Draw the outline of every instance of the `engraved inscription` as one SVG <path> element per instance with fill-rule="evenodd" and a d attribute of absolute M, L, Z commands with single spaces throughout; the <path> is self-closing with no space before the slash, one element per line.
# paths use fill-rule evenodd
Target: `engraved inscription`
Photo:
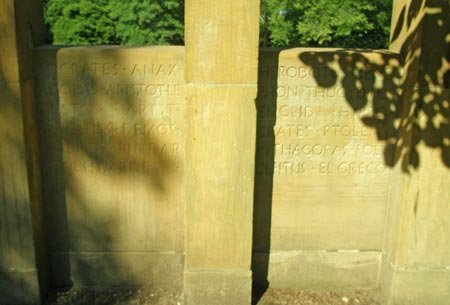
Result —
<path fill-rule="evenodd" d="M 328 67 L 312 67 L 281 65 L 277 68 L 270 66 L 260 68 L 260 77 L 278 77 L 277 87 L 273 87 L 261 85 L 259 95 L 260 101 L 270 101 L 276 99 L 276 106 L 262 103 L 258 109 L 265 118 L 259 125 L 258 136 L 269 139 L 275 138 L 274 148 L 269 144 L 259 143 L 258 153 L 263 156 L 274 154 L 275 158 L 273 168 L 264 163 L 256 164 L 256 173 L 271 173 L 279 175 L 385 175 L 387 170 L 383 161 L 383 145 L 377 142 L 377 134 L 375 129 L 363 124 L 361 119 L 370 114 L 368 109 L 353 110 L 347 101 L 353 99 L 382 97 L 387 94 L 384 90 L 378 89 L 370 94 L 363 89 L 359 90 L 344 88 L 337 81 L 335 86 L 322 87 L 315 82 L 316 78 L 338 78 L 343 76 L 342 70 L 334 71 Z M 377 109 L 377 114 L 382 116 L 389 112 L 384 109 Z M 273 121 L 271 117 L 276 120 L 275 126 L 268 123 Z"/>
<path fill-rule="evenodd" d="M 58 71 L 62 76 L 67 77 L 82 76 L 86 75 L 93 76 L 117 76 L 121 74 L 129 76 L 165 77 L 177 77 L 180 72 L 182 76 L 182 69 L 176 64 L 169 64 L 151 63 L 147 64 L 137 63 L 128 65 L 124 65 L 116 63 L 106 62 L 89 62 L 85 63 L 75 62 L 61 62 L 58 67 Z"/>
<path fill-rule="evenodd" d="M 58 76 L 58 92 L 62 102 L 60 106 L 66 141 L 65 150 L 66 158 L 70 164 L 69 168 L 75 172 L 110 174 L 115 172 L 142 173 L 150 173 L 168 168 L 163 162 L 158 163 L 157 159 L 168 158 L 175 162 L 181 159 L 183 131 L 181 127 L 183 117 L 182 88 L 183 70 L 177 63 L 120 63 L 95 61 L 91 62 L 71 62 L 67 61 L 59 64 L 57 68 Z M 82 160 L 81 155 L 96 156 L 97 160 Z"/>
<path fill-rule="evenodd" d="M 141 252 L 182 251 L 182 216 L 184 201 L 184 113 L 183 84 L 184 76 L 183 49 L 176 47 L 144 48 L 94 47 L 86 48 L 37 49 L 34 71 L 38 90 L 36 95 L 44 113 L 42 123 L 51 136 L 48 147 L 47 164 L 60 161 L 59 174 L 56 178 L 54 172 L 47 170 L 44 174 L 50 185 L 60 186 L 61 194 L 65 191 L 64 211 L 67 207 L 67 224 L 71 231 L 71 247 L 74 252 L 134 251 Z M 54 191 L 47 187 L 44 194 L 50 194 Z M 51 200 L 55 207 L 62 200 Z M 85 232 L 97 232 L 93 236 Z"/>

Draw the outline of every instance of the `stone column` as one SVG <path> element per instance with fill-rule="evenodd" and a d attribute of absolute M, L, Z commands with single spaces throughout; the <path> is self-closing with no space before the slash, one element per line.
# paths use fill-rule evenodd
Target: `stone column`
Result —
<path fill-rule="evenodd" d="M 42 5 L 41 1 L 21 1 L 5 0 L 0 2 L 0 168 L 0 304 L 38 304 L 46 290 L 46 260 L 44 226 L 40 201 L 40 191 L 37 138 L 36 125 L 34 121 L 34 105 L 31 57 L 33 46 L 43 41 L 44 36 Z"/>
<path fill-rule="evenodd" d="M 186 55 L 185 90 L 187 109 L 187 176 L 186 231 L 184 288 L 186 305 L 234 304 L 251 304 L 251 257 L 252 235 L 253 185 L 255 151 L 257 74 L 258 54 L 259 0 L 246 1 L 236 0 L 221 1 L 211 0 L 187 0 L 185 4 L 185 33 Z"/>
<path fill-rule="evenodd" d="M 396 0 L 394 5 L 391 49 L 400 53 L 404 59 L 404 80 L 401 110 L 402 118 L 398 125 L 397 157 L 400 161 L 396 167 L 392 185 L 389 211 L 387 220 L 385 244 L 383 253 L 380 283 L 381 289 L 390 304 L 448 304 L 450 297 L 450 124 L 450 2 L 446 0 L 427 1 L 423 0 Z"/>

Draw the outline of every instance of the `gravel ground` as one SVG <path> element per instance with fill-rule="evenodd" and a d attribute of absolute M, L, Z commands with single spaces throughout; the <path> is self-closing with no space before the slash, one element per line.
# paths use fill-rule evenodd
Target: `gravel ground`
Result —
<path fill-rule="evenodd" d="M 44 305 L 179 305 L 183 304 L 182 299 L 182 291 L 168 288 L 160 289 L 145 289 L 141 290 L 125 289 L 97 289 L 83 290 L 71 289 L 70 291 L 53 293 Z M 381 305 L 379 298 L 375 292 L 371 291 L 335 292 L 320 292 L 298 291 L 269 289 L 262 297 L 256 305 L 362 305 Z"/>
<path fill-rule="evenodd" d="M 380 298 L 376 292 L 372 291 L 360 291 L 338 292 L 321 292 L 301 291 L 281 290 L 269 289 L 258 302 L 257 305 L 382 305 Z"/>
<path fill-rule="evenodd" d="M 167 288 L 149 289 L 125 289 L 86 289 L 80 290 L 76 289 L 72 289 L 66 292 L 58 292 L 52 293 L 44 305 L 182 305 L 182 294 L 180 290 Z"/>

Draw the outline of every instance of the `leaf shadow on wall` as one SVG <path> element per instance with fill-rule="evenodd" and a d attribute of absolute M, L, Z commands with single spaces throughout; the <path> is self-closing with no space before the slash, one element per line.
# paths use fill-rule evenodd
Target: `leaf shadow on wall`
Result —
<path fill-rule="evenodd" d="M 174 89 L 150 87 L 145 91 L 146 86 L 157 81 L 154 70 L 143 74 L 143 65 L 155 63 L 155 57 L 141 57 L 138 48 L 99 47 L 57 48 L 47 47 L 36 50 L 35 57 L 35 76 L 45 75 L 36 85 L 39 104 L 38 114 L 39 118 L 43 174 L 46 221 L 49 225 L 48 232 L 48 242 L 52 285 L 56 287 L 70 287 L 74 282 L 82 286 L 126 287 L 160 285 L 181 286 L 183 236 L 182 177 L 183 148 L 179 145 L 182 138 L 180 121 L 172 118 L 182 112 L 182 92 L 177 90 L 171 100 L 172 106 L 168 108 L 165 94 Z M 153 260 L 150 253 L 174 251 L 174 257 L 161 257 Z M 172 273 L 162 277 L 158 276 L 169 269 Z M 139 70 L 131 70 L 139 64 L 140 78 L 136 79 Z M 147 54 L 158 54 L 156 50 Z"/>
<path fill-rule="evenodd" d="M 401 45 L 399 53 L 371 50 L 307 51 L 299 54 L 300 61 L 314 69 L 326 69 L 329 73 L 315 74 L 314 76 L 319 87 L 328 88 L 336 86 L 344 89 L 345 98 L 352 109 L 357 113 L 363 113 L 362 110 L 371 107 L 369 113 L 361 115 L 361 120 L 366 126 L 376 129 L 378 140 L 384 142 L 384 161 L 387 166 L 393 167 L 400 163 L 403 172 L 409 173 L 413 169 L 420 167 L 421 157 L 419 151 L 422 144 L 440 151 L 442 162 L 446 167 L 450 167 L 450 24 L 448 17 L 450 14 L 449 5 L 439 4 L 435 7 L 425 5 L 424 1 L 412 1 L 410 5 L 403 8 L 393 32 L 391 44 Z"/>
<path fill-rule="evenodd" d="M 321 94 L 320 98 L 327 98 L 327 92 L 331 92 L 328 102 L 332 103 L 339 95 L 355 113 L 355 120 L 360 120 L 364 126 L 374 131 L 384 150 L 383 159 L 385 166 L 392 167 L 398 166 L 403 173 L 408 173 L 419 167 L 421 163 L 420 151 L 426 146 L 440 154 L 440 160 L 445 168 L 450 168 L 450 32 L 449 7 L 443 5 L 426 9 L 423 1 L 409 1 L 409 7 L 404 7 L 399 19 L 393 30 L 392 44 L 398 52 L 383 50 L 310 49 L 306 48 L 295 49 L 297 58 L 309 68 L 301 71 L 310 71 Z M 269 257 L 271 246 L 273 179 L 275 162 L 274 153 L 275 137 L 273 131 L 277 117 L 277 95 L 279 94 L 277 85 L 279 74 L 279 49 L 264 50 L 273 54 L 260 56 L 259 69 L 257 107 L 258 111 L 254 205 L 253 246 L 252 270 L 254 275 L 254 303 L 256 303 L 269 285 Z M 427 37 L 422 40 L 423 30 Z M 300 97 L 297 102 L 305 102 Z"/>

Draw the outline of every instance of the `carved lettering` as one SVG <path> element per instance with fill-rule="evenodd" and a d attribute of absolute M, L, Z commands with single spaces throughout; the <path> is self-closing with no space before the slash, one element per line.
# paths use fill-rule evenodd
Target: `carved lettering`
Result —
<path fill-rule="evenodd" d="M 143 96 L 181 96 L 181 86 L 176 84 L 142 84 L 109 84 L 105 89 L 105 94 L 111 96 L 134 96 L 138 97 Z"/>
<path fill-rule="evenodd" d="M 165 169 L 164 165 L 149 161 L 107 161 L 99 163 L 100 162 L 93 162 L 73 161 L 68 164 L 68 168 L 73 172 L 96 173 L 100 173 L 106 175 L 115 173 L 120 172 L 135 173 L 139 173 L 148 174 L 158 172 Z"/>
<path fill-rule="evenodd" d="M 341 175 L 351 175 L 356 174 L 361 175 L 366 174 L 373 175 L 380 174 L 384 174 L 386 170 L 385 165 L 381 162 L 344 162 L 335 164 L 328 162 L 321 162 L 319 165 L 319 173 L 322 175 L 336 174 Z"/>
<path fill-rule="evenodd" d="M 162 76 L 169 77 L 176 76 L 176 72 L 179 70 L 177 65 L 175 64 L 136 64 L 131 67 L 131 76 L 157 76 L 155 77 Z"/>
<path fill-rule="evenodd" d="M 181 116 L 181 106 L 178 104 L 173 104 L 169 103 L 165 104 L 155 104 L 137 103 L 127 107 L 127 114 L 132 114 L 144 116 L 148 116 L 154 118 L 162 118 L 166 117 L 171 118 L 175 115 L 180 114 Z"/>
<path fill-rule="evenodd" d="M 87 63 L 69 62 L 64 62 L 59 65 L 58 70 L 61 75 L 71 77 L 71 76 L 80 75 L 105 76 L 114 76 L 119 74 L 119 64 L 113 63 L 91 62 Z"/>
<path fill-rule="evenodd" d="M 274 162 L 274 174 L 282 175 L 297 174 L 301 174 L 306 172 L 306 163 L 304 162 L 282 162 L 284 161 L 279 162 L 275 161 L 277 162 Z"/>
<path fill-rule="evenodd" d="M 337 145 L 321 144 L 275 144 L 275 151 L 277 156 L 289 156 L 289 157 L 302 155 L 307 156 L 314 156 L 312 155 L 321 156 L 333 156 L 338 154 L 343 148 Z"/>
<path fill-rule="evenodd" d="M 335 87 L 327 88 L 316 86 L 311 86 L 311 85 L 305 87 L 306 95 L 309 98 L 344 98 L 346 93 L 345 89 L 341 87 Z"/>
<path fill-rule="evenodd" d="M 58 65 L 58 73 L 63 77 L 86 76 L 108 76 L 106 77 L 117 76 L 122 73 L 124 73 L 132 76 L 161 77 L 177 77 L 182 75 L 178 72 L 182 70 L 177 64 L 165 64 L 153 63 L 143 64 L 137 63 L 130 66 L 124 66 L 117 63 L 107 62 L 64 62 Z"/>
<path fill-rule="evenodd" d="M 276 137 L 282 136 L 287 137 L 291 137 L 302 138 L 310 136 L 313 132 L 313 127 L 312 127 L 308 125 L 287 124 L 285 125 L 278 125 L 274 127 L 274 129 L 273 133 L 274 133 Z"/>
<path fill-rule="evenodd" d="M 353 126 L 347 125 L 342 125 L 335 124 L 331 125 L 324 125 L 322 128 L 322 135 L 325 136 L 332 136 L 355 137 L 365 137 L 374 135 L 375 131 L 369 128 L 369 127 L 358 125 Z"/>
<path fill-rule="evenodd" d="M 278 116 L 284 118 L 288 117 L 293 118 L 311 118 L 313 115 L 313 108 L 309 106 L 293 105 L 283 105 L 278 108 L 278 113 L 277 111 Z"/>

